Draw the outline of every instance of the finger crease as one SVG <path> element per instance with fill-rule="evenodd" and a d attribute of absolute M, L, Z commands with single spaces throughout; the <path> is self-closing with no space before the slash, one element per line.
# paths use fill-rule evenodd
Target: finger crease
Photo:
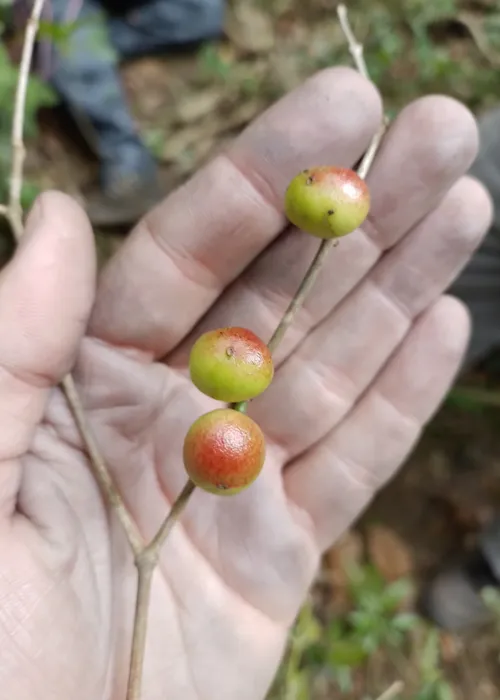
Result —
<path fill-rule="evenodd" d="M 277 213 L 281 216 L 285 216 L 282 205 L 282 196 L 278 194 L 268 180 L 261 175 L 257 170 L 253 169 L 246 170 L 231 153 L 226 153 L 221 156 L 243 179 L 248 184 L 249 184 L 263 202 L 269 206 Z"/>
<path fill-rule="evenodd" d="M 47 389 L 56 383 L 56 378 L 48 374 L 41 372 L 35 372 L 12 367 L 8 367 L 5 363 L 0 363 L 0 371 L 4 371 L 8 375 L 16 381 L 32 388 L 41 389 Z"/>
<path fill-rule="evenodd" d="M 341 465 L 346 467 L 343 472 L 354 484 L 371 493 L 377 492 L 387 481 L 400 465 L 401 459 L 399 450 L 396 457 L 382 461 L 376 454 L 372 466 L 353 461 L 343 455 L 338 455 Z M 421 423 L 417 418 L 399 409 L 396 404 L 379 391 L 372 390 L 371 399 L 377 398 L 397 415 L 391 423 L 391 434 L 387 436 L 387 440 L 394 442 L 398 439 L 398 444 L 404 443 L 410 447 L 410 443 L 418 436 L 421 430 Z M 411 441 L 407 440 L 409 435 L 413 437 Z"/>
<path fill-rule="evenodd" d="M 299 358 L 300 364 L 304 367 L 300 370 L 308 372 L 312 380 L 320 386 L 326 398 L 328 404 L 333 405 L 338 409 L 340 408 L 338 419 L 342 418 L 351 408 L 360 391 L 353 380 L 348 375 L 332 366 L 328 366 L 326 363 L 320 362 L 312 364 L 310 359 L 304 358 Z"/>
<path fill-rule="evenodd" d="M 386 289 L 371 276 L 366 282 L 371 285 L 372 289 L 381 297 L 383 302 L 393 310 L 404 322 L 406 326 L 410 325 L 414 319 L 414 315 L 407 306 L 403 303 L 399 297 L 393 294 Z"/>
<path fill-rule="evenodd" d="M 175 250 L 168 244 L 165 236 L 161 236 L 157 233 L 157 229 L 150 224 L 147 217 L 140 224 L 153 241 L 158 248 L 172 263 L 180 274 L 183 279 L 196 285 L 206 291 L 220 292 L 222 288 L 220 280 L 214 270 L 191 255 L 186 251 Z"/>

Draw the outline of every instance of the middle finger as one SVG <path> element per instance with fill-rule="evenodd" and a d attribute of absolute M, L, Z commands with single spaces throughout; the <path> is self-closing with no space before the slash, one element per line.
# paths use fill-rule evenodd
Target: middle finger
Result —
<path fill-rule="evenodd" d="M 384 252 L 397 243 L 414 225 L 434 208 L 449 188 L 469 167 L 477 150 L 477 130 L 474 118 L 464 106 L 449 97 L 433 96 L 419 99 L 403 110 L 389 131 L 368 178 L 372 200 L 370 216 L 363 228 L 343 239 L 329 257 L 301 311 L 297 316 L 275 356 L 277 367 L 286 358 L 314 326 L 321 322 L 370 270 Z M 265 340 L 270 337 L 301 280 L 318 246 L 318 240 L 293 228 L 276 241 L 226 292 L 200 322 L 187 339 L 168 357 L 168 363 L 180 369 L 186 368 L 190 348 L 196 337 L 206 330 L 231 325 L 248 327 Z"/>
<path fill-rule="evenodd" d="M 472 178 L 464 177 L 451 188 L 438 207 L 422 221 L 376 265 L 374 269 L 326 320 L 316 327 L 279 369 L 270 387 L 251 407 L 251 414 L 265 429 L 269 438 L 285 448 L 287 459 L 292 459 L 322 438 L 342 420 L 403 341 L 418 316 L 437 299 L 457 275 L 482 239 L 491 219 L 490 200 L 482 185 Z"/>

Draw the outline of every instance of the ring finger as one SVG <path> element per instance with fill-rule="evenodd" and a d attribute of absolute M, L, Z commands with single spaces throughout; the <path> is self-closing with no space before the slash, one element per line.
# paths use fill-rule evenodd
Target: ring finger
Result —
<path fill-rule="evenodd" d="M 472 178 L 464 177 L 453 186 L 436 209 L 415 227 L 413 231 L 381 259 L 369 275 L 342 303 L 338 308 L 313 330 L 279 369 L 269 389 L 251 405 L 251 414 L 266 430 L 269 437 L 285 448 L 289 459 L 294 457 L 322 438 L 344 417 L 401 343 L 418 316 L 439 297 L 463 267 L 487 230 L 491 216 L 490 200 L 482 185 Z"/>

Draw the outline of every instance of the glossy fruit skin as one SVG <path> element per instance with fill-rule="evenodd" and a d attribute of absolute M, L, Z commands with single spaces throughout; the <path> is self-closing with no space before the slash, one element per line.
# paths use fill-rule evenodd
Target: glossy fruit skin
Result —
<path fill-rule="evenodd" d="M 274 370 L 271 354 L 265 343 L 250 330 L 238 327 L 229 327 L 206 332 L 193 345 L 190 355 L 189 364 L 191 379 L 195 386 L 205 394 L 217 400 L 231 403 L 250 400 L 263 392 L 269 385 L 273 378 Z"/>
<path fill-rule="evenodd" d="M 314 236 L 325 239 L 343 237 L 356 229 L 365 221 L 370 209 L 370 194 L 367 184 L 352 169 L 328 166 L 320 166 L 302 171 L 290 182 L 285 195 L 285 213 L 289 220 L 297 227 Z"/>
<path fill-rule="evenodd" d="M 221 495 L 233 495 L 245 489 L 257 478 L 263 466 L 265 458 L 265 439 L 259 426 L 245 414 L 230 408 L 220 408 L 203 415 L 194 422 L 186 435 L 183 451 L 184 465 L 191 480 L 199 487 L 211 493 Z"/>

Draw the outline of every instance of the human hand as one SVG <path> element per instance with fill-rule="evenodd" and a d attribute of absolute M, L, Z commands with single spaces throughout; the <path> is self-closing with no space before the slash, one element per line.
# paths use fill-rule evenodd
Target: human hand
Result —
<path fill-rule="evenodd" d="M 188 381 L 187 358 L 192 341 L 204 330 L 225 325 L 244 325 L 268 339 L 318 247 L 318 240 L 287 228 L 281 205 L 287 182 L 302 168 L 323 163 L 353 166 L 380 124 L 381 104 L 374 87 L 349 68 L 322 71 L 259 118 L 231 147 L 145 217 L 101 275 L 95 296 L 94 238 L 84 214 L 70 198 L 54 192 L 42 195 L 28 219 L 26 237 L 0 278 L 0 528 L 0 686 L 8 700 L 124 700 L 137 573 L 121 528 L 103 503 L 62 393 L 54 387 L 77 359 L 76 375 L 89 419 L 110 469 L 145 539 L 152 537 L 186 480 L 181 454 L 184 436 L 194 418 L 218 404 L 199 393 Z M 373 205 L 367 225 L 342 241 L 332 253 L 305 306 L 277 352 L 274 383 L 248 408 L 267 436 L 267 461 L 256 483 L 238 496 L 220 497 L 196 491 L 163 550 L 153 585 L 143 691 L 145 700 L 258 700 L 264 697 L 277 668 L 289 628 L 315 575 L 321 553 L 342 533 L 401 464 L 444 395 L 457 370 L 468 336 L 468 317 L 460 303 L 442 294 L 481 240 L 492 216 L 489 198 L 478 183 L 464 176 L 478 146 L 474 119 L 464 107 L 447 97 L 426 97 L 405 108 L 389 131 L 369 178 Z"/>

